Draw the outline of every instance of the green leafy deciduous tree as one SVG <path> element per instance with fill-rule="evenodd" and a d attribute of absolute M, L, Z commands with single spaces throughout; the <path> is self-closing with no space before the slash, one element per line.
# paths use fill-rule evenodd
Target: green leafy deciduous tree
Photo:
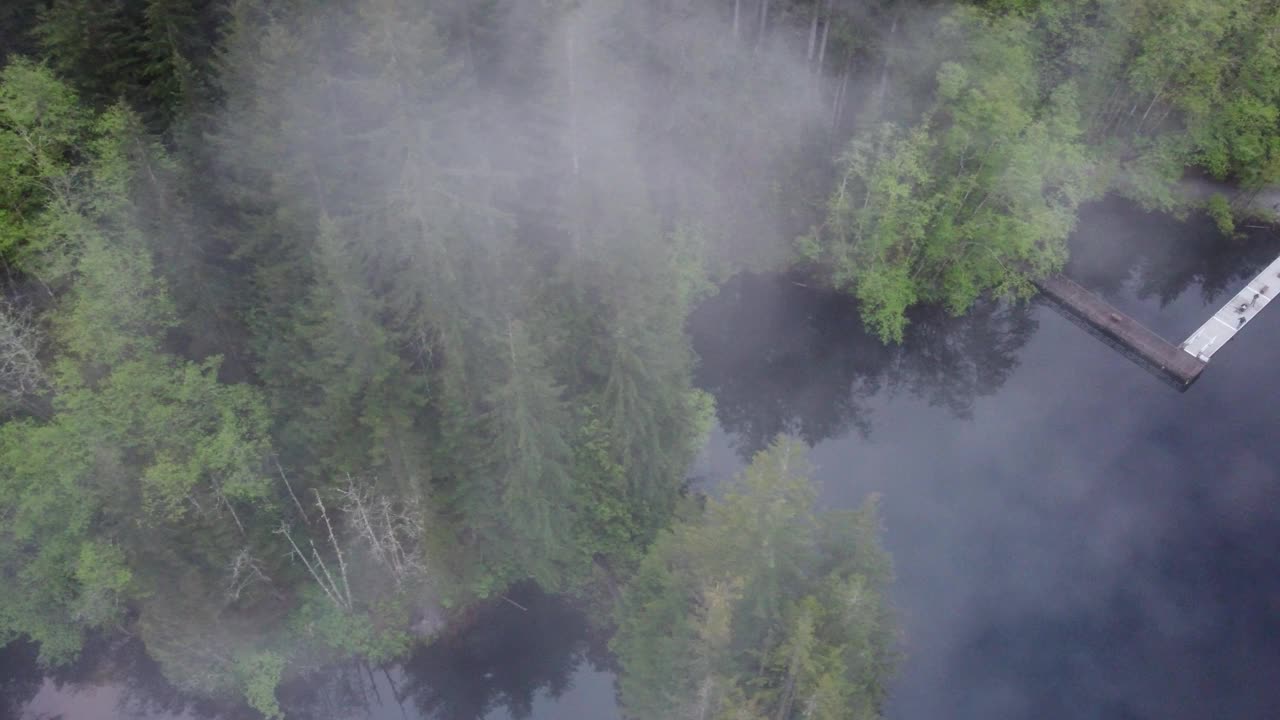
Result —
<path fill-rule="evenodd" d="M 612 644 L 622 666 L 620 685 L 627 714 L 640 719 L 681 717 L 878 718 L 894 662 L 893 634 L 883 595 L 891 571 L 877 540 L 878 527 L 874 503 L 857 512 L 815 515 L 803 444 L 781 437 L 729 486 L 722 500 L 708 499 L 705 514 L 684 520 L 656 540 L 619 605 L 619 630 Z"/>
<path fill-rule="evenodd" d="M 1029 25 L 1018 19 L 993 19 L 973 11 L 959 9 L 939 24 L 940 41 L 965 49 L 937 68 L 935 104 L 913 128 L 888 125 L 867 130 L 854 138 L 839 162 L 840 180 L 829 201 L 826 224 L 800 242 L 801 253 L 829 273 L 835 286 L 858 294 L 868 326 L 887 341 L 901 341 L 909 307 L 920 302 L 940 302 L 959 315 L 983 293 L 1026 297 L 1034 280 L 1060 268 L 1066 257 L 1065 241 L 1074 225 L 1077 206 L 1096 192 L 1090 177 L 1091 161 L 1082 144 L 1076 92 L 1070 83 L 1053 88 L 1040 87 Z"/>
<path fill-rule="evenodd" d="M 83 630 L 122 623 L 126 607 L 167 587 L 171 577 L 194 570 L 221 579 L 234 552 L 254 542 L 250 525 L 272 511 L 273 498 L 262 466 L 269 448 L 265 410 L 256 392 L 245 386 L 220 384 L 216 378 L 217 358 L 195 365 L 163 352 L 162 333 L 174 322 L 165 287 L 152 270 L 147 247 L 131 213 L 131 171 L 125 150 L 139 138 L 138 120 L 120 107 L 99 115 L 71 111 L 75 98 L 43 68 L 19 62 L 6 68 L 0 97 L 6 98 L 3 132 L 20 139 L 25 155 L 10 161 L 25 181 L 44 189 L 47 196 L 24 213 L 30 238 L 22 265 L 62 292 L 52 320 L 59 357 L 51 383 L 53 415 L 49 418 L 12 420 L 0 428 L 0 514 L 5 520 L 0 542 L 0 569 L 17 582 L 4 583 L 0 632 L 25 634 L 40 642 L 42 658 L 55 663 L 74 656 Z M 77 137 L 75 151 L 54 155 L 47 128 L 48 118 L 78 119 L 64 127 L 62 137 Z M 16 87 L 33 112 L 25 112 L 12 101 Z"/>
<path fill-rule="evenodd" d="M 73 91 L 55 80 L 51 73 L 38 71 L 29 61 L 17 60 L 5 67 L 0 77 L 0 251 L 7 259 L 20 261 L 33 255 L 55 251 L 55 234 L 42 231 L 42 224 L 51 222 L 53 216 L 44 213 L 45 206 L 53 200 L 56 190 L 49 180 L 62 177 L 64 182 L 72 181 L 71 161 L 84 149 L 91 126 L 91 116 L 80 105 Z"/>
<path fill-rule="evenodd" d="M 1280 134 L 1276 113 L 1280 47 L 1275 31 L 1280 16 L 1274 4 L 1265 0 L 1166 2 L 1162 0 L 1076 0 L 1043 4 L 1036 16 L 1041 64 L 1053 78 L 1075 78 L 1080 86 L 1085 128 L 1092 143 L 1098 146 L 1112 187 L 1149 207 L 1170 210 L 1186 204 L 1176 186 L 1188 166 L 1198 166 L 1219 179 L 1232 180 L 1250 191 L 1280 179 L 1276 157 Z"/>

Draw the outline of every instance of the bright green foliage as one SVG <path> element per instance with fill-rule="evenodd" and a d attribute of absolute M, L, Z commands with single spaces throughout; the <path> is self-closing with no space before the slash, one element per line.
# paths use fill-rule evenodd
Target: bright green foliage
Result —
<path fill-rule="evenodd" d="M 1218 65 L 1220 75 L 1210 81 L 1213 93 L 1201 102 L 1186 102 L 1190 135 L 1196 147 L 1194 160 L 1220 178 L 1233 178 L 1247 188 L 1255 188 L 1280 181 L 1280 34 L 1275 29 L 1280 26 L 1280 8 L 1271 3 L 1253 2 L 1239 9 L 1232 34 L 1217 46 L 1218 52 L 1224 47 L 1233 49 L 1232 57 Z"/>
<path fill-rule="evenodd" d="M 803 253 L 830 273 L 834 286 L 854 291 L 862 302 L 866 324 L 886 341 L 901 341 L 909 307 L 919 302 L 939 302 L 959 315 L 984 292 L 1023 298 L 1031 292 L 1031 281 L 1059 269 L 1066 259 L 1065 240 L 1074 226 L 1076 207 L 1093 194 L 1089 158 L 1082 143 L 1076 92 L 1070 83 L 1051 89 L 1040 88 L 1032 52 L 1030 28 L 1020 20 L 993 20 L 969 11 L 956 11 L 941 24 L 942 39 L 965 49 L 937 70 L 936 101 L 920 122 L 908 130 L 886 125 L 863 132 L 852 141 L 840 161 L 841 179 L 829 202 L 826 224 L 799 245 Z"/>
<path fill-rule="evenodd" d="M 936 302 L 961 313 L 982 293 L 1018 297 L 1031 293 L 1033 280 L 1061 268 L 1078 205 L 1106 191 L 1117 191 L 1152 209 L 1183 212 L 1190 202 L 1178 184 L 1187 166 L 1199 166 L 1217 178 L 1251 191 L 1280 180 L 1280 53 L 1276 4 L 1262 0 L 1167 2 L 1163 0 L 1072 0 L 1052 3 L 973 3 L 986 9 L 963 8 L 948 15 L 912 47 L 908 63 L 889 55 L 881 83 L 932 90 L 932 101 L 921 106 L 898 102 L 899 114 L 883 113 L 893 124 L 860 130 L 841 157 L 824 224 L 798 241 L 799 254 L 837 287 L 858 295 L 867 324 L 885 340 L 900 341 L 911 305 Z"/>
<path fill-rule="evenodd" d="M 859 512 L 816 515 L 803 444 L 781 437 L 727 488 L 723 500 L 708 499 L 705 515 L 679 523 L 656 540 L 626 592 L 619 610 L 620 627 L 612 645 L 622 665 L 621 693 L 628 715 L 641 719 L 681 717 L 878 718 L 894 662 L 893 635 L 883 596 L 891 572 L 877 539 L 878 528 L 874 503 Z"/>
<path fill-rule="evenodd" d="M 1206 210 L 1215 223 L 1222 234 L 1229 237 L 1235 233 L 1235 221 L 1234 214 L 1229 202 L 1223 195 L 1215 193 L 1208 200 L 1206 204 Z"/>
<path fill-rule="evenodd" d="M 82 545 L 75 575 L 81 587 L 80 603 L 74 615 L 89 627 L 107 627 L 120 620 L 124 609 L 123 600 L 127 598 L 132 580 L 132 573 L 127 566 L 123 551 L 116 545 L 91 542 Z"/>
<path fill-rule="evenodd" d="M 301 603 L 289 619 L 290 628 L 295 636 L 303 642 L 302 652 L 336 654 L 337 658 L 359 658 L 377 664 L 389 662 L 401 657 L 411 649 L 411 639 L 405 629 L 407 621 L 404 605 L 395 602 L 354 609 L 349 612 L 335 606 L 319 593 L 308 589 Z"/>
<path fill-rule="evenodd" d="M 0 428 L 0 515 L 4 520 L 0 544 L 0 568 L 18 581 L 4 585 L 0 633 L 25 633 L 40 642 L 43 659 L 60 662 L 75 655 L 83 628 L 109 627 L 122 620 L 126 605 L 167 586 L 170 576 L 192 566 L 221 574 L 237 541 L 227 536 L 257 509 L 268 509 L 272 500 L 262 462 L 269 451 L 266 411 L 254 390 L 217 381 L 217 358 L 195 365 L 163 353 L 161 334 L 173 321 L 164 286 L 152 273 L 149 254 L 132 216 L 129 148 L 144 143 L 129 112 L 117 108 L 73 127 L 74 98 L 41 68 L 18 62 L 7 67 L 0 98 L 32 90 L 33 109 L 7 101 L 6 132 L 20 139 L 23 152 L 9 158 L 18 174 L 49 190 L 42 202 L 29 209 L 24 267 L 38 271 L 64 291 L 52 319 L 59 358 L 54 379 L 51 417 L 10 421 Z M 57 150 L 72 127 L 80 136 L 75 157 Z M 40 98 L 51 98 L 54 114 L 44 115 Z M 171 553 L 187 544 L 182 558 Z"/>
<path fill-rule="evenodd" d="M 45 205 L 50 202 L 52 193 L 49 181 L 53 178 L 66 178 L 69 174 L 73 150 L 84 142 L 90 130 L 91 116 L 81 108 L 74 93 L 44 68 L 23 60 L 17 60 L 0 71 L 0 253 L 9 260 L 52 249 L 31 245 L 34 238 L 47 239 L 41 227 L 46 221 Z"/>
<path fill-rule="evenodd" d="M 1214 175 L 1253 189 L 1280 180 L 1278 104 L 1280 99 L 1280 42 L 1275 33 L 1280 11 L 1268 0 L 1196 0 L 1172 3 L 1161 0 L 1076 0 L 1045 4 L 1040 11 L 1042 63 L 1055 74 L 1079 79 L 1090 138 L 1113 164 L 1113 186 L 1152 207 L 1173 208 L 1182 200 L 1171 190 L 1188 164 L 1198 165 Z"/>
<path fill-rule="evenodd" d="M 237 664 L 237 671 L 244 685 L 244 695 L 249 705 L 269 720 L 278 720 L 284 717 L 275 694 L 286 664 L 285 658 L 273 651 L 260 651 L 241 659 Z"/>

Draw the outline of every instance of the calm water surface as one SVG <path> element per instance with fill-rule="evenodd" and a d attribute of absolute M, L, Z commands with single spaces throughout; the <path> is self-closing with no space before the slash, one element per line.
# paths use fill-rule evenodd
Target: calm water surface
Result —
<path fill-rule="evenodd" d="M 720 423 L 697 470 L 699 484 L 711 488 L 777 432 L 792 432 L 811 442 L 824 505 L 851 508 L 873 492 L 881 495 L 887 544 L 897 566 L 894 600 L 900 610 L 906 659 L 887 710 L 893 720 L 1273 718 L 1280 701 L 1280 387 L 1280 309 L 1266 311 L 1217 355 L 1199 383 L 1179 394 L 1043 305 L 985 305 L 960 320 L 929 311 L 918 314 L 903 348 L 886 348 L 865 336 L 850 302 L 776 277 L 742 277 L 703 305 L 692 320 L 701 384 L 717 396 Z M 608 657 L 588 635 L 581 614 L 528 587 L 518 594 L 527 611 L 496 605 L 469 631 L 386 672 L 352 667 L 289 686 L 282 694 L 294 717 L 613 720 L 618 717 Z M 1280 250 L 1280 239 L 1268 230 L 1234 243 L 1200 222 L 1179 223 L 1109 202 L 1089 209 L 1075 240 L 1071 274 L 1174 341 L 1180 341 Z M 135 647 L 89 653 L 83 666 L 47 678 L 34 668 L 29 649 L 15 646 L 0 655 L 0 710 L 21 718 L 237 718 L 232 710 L 190 705 L 166 687 Z"/>

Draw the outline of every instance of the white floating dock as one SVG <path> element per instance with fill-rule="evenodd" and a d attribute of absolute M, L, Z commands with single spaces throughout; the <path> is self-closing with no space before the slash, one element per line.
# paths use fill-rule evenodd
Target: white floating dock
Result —
<path fill-rule="evenodd" d="M 1207 361 L 1269 303 L 1280 291 L 1280 258 L 1277 258 L 1230 301 L 1180 345 L 1184 351 L 1203 361 Z"/>

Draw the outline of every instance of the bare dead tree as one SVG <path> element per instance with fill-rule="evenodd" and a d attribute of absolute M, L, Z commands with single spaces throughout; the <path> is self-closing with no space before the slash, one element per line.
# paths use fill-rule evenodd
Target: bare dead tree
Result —
<path fill-rule="evenodd" d="M 815 56 L 815 49 L 817 44 L 818 30 L 821 12 L 821 2 L 815 0 L 808 34 L 808 45 L 806 55 L 806 62 L 812 63 Z"/>
<path fill-rule="evenodd" d="M 272 458 L 286 487 L 290 496 L 299 512 L 301 518 L 305 523 L 307 520 L 307 516 L 303 507 L 294 491 L 285 471 L 279 462 L 278 456 Z"/>
<path fill-rule="evenodd" d="M 347 572 L 347 568 L 343 554 L 319 492 L 313 488 L 316 499 L 316 503 L 328 532 L 328 538 L 337 558 L 342 583 L 339 587 L 330 576 L 331 584 L 341 589 L 345 598 L 347 608 L 349 609 L 353 606 Z M 319 554 L 312 541 L 312 547 L 318 559 Z M 321 565 L 327 576 L 328 572 L 327 566 Z"/>
<path fill-rule="evenodd" d="M 759 7 L 759 15 L 755 48 L 758 51 L 764 43 L 768 29 L 769 9 L 770 4 L 769 0 L 761 0 Z"/>
<path fill-rule="evenodd" d="M 371 497 L 369 492 L 360 488 L 349 475 L 347 487 L 338 492 L 343 501 L 342 508 L 345 515 L 350 518 L 356 535 L 368 550 L 374 561 L 389 570 L 398 589 L 415 578 L 424 578 L 428 573 L 417 541 L 425 530 L 424 515 L 417 500 L 413 499 L 397 505 L 385 496 Z"/>
<path fill-rule="evenodd" d="M 29 310 L 21 308 L 6 300 L 0 300 L 0 392 L 16 402 L 47 388 L 47 379 L 38 356 L 42 338 Z"/>
<path fill-rule="evenodd" d="M 229 602 L 236 602 L 246 588 L 257 583 L 270 584 L 270 579 L 263 571 L 259 562 L 253 555 L 248 547 L 241 550 L 233 560 L 229 569 L 229 575 L 226 590 L 226 597 Z"/>
<path fill-rule="evenodd" d="M 567 69 L 569 124 L 569 143 L 571 154 L 571 163 L 574 176 L 580 175 L 581 165 L 578 144 L 577 91 L 576 72 L 576 54 L 574 28 L 571 23 L 566 29 L 565 42 Z"/>
<path fill-rule="evenodd" d="M 813 64 L 812 68 L 815 75 L 821 76 L 825 65 L 825 59 L 832 19 L 831 0 L 827 0 L 821 3 L 822 29 L 817 51 L 816 58 L 811 55 L 810 60 Z M 815 8 L 815 19 L 818 15 Z M 816 8 L 819 3 L 814 3 Z"/>
<path fill-rule="evenodd" d="M 214 492 L 217 499 L 226 507 L 235 523 L 242 537 L 246 537 L 246 530 L 238 515 L 233 504 L 218 487 Z"/>
<path fill-rule="evenodd" d="M 323 504 L 317 491 L 317 502 L 329 532 L 329 539 L 339 562 L 339 579 L 334 577 L 314 541 L 308 537 L 305 541 L 311 550 L 309 554 L 300 547 L 289 526 L 283 522 L 275 533 L 284 536 L 292 548 L 290 555 L 301 561 L 308 572 L 330 601 L 340 610 L 350 612 L 354 606 L 347 577 L 345 561 Z"/>

